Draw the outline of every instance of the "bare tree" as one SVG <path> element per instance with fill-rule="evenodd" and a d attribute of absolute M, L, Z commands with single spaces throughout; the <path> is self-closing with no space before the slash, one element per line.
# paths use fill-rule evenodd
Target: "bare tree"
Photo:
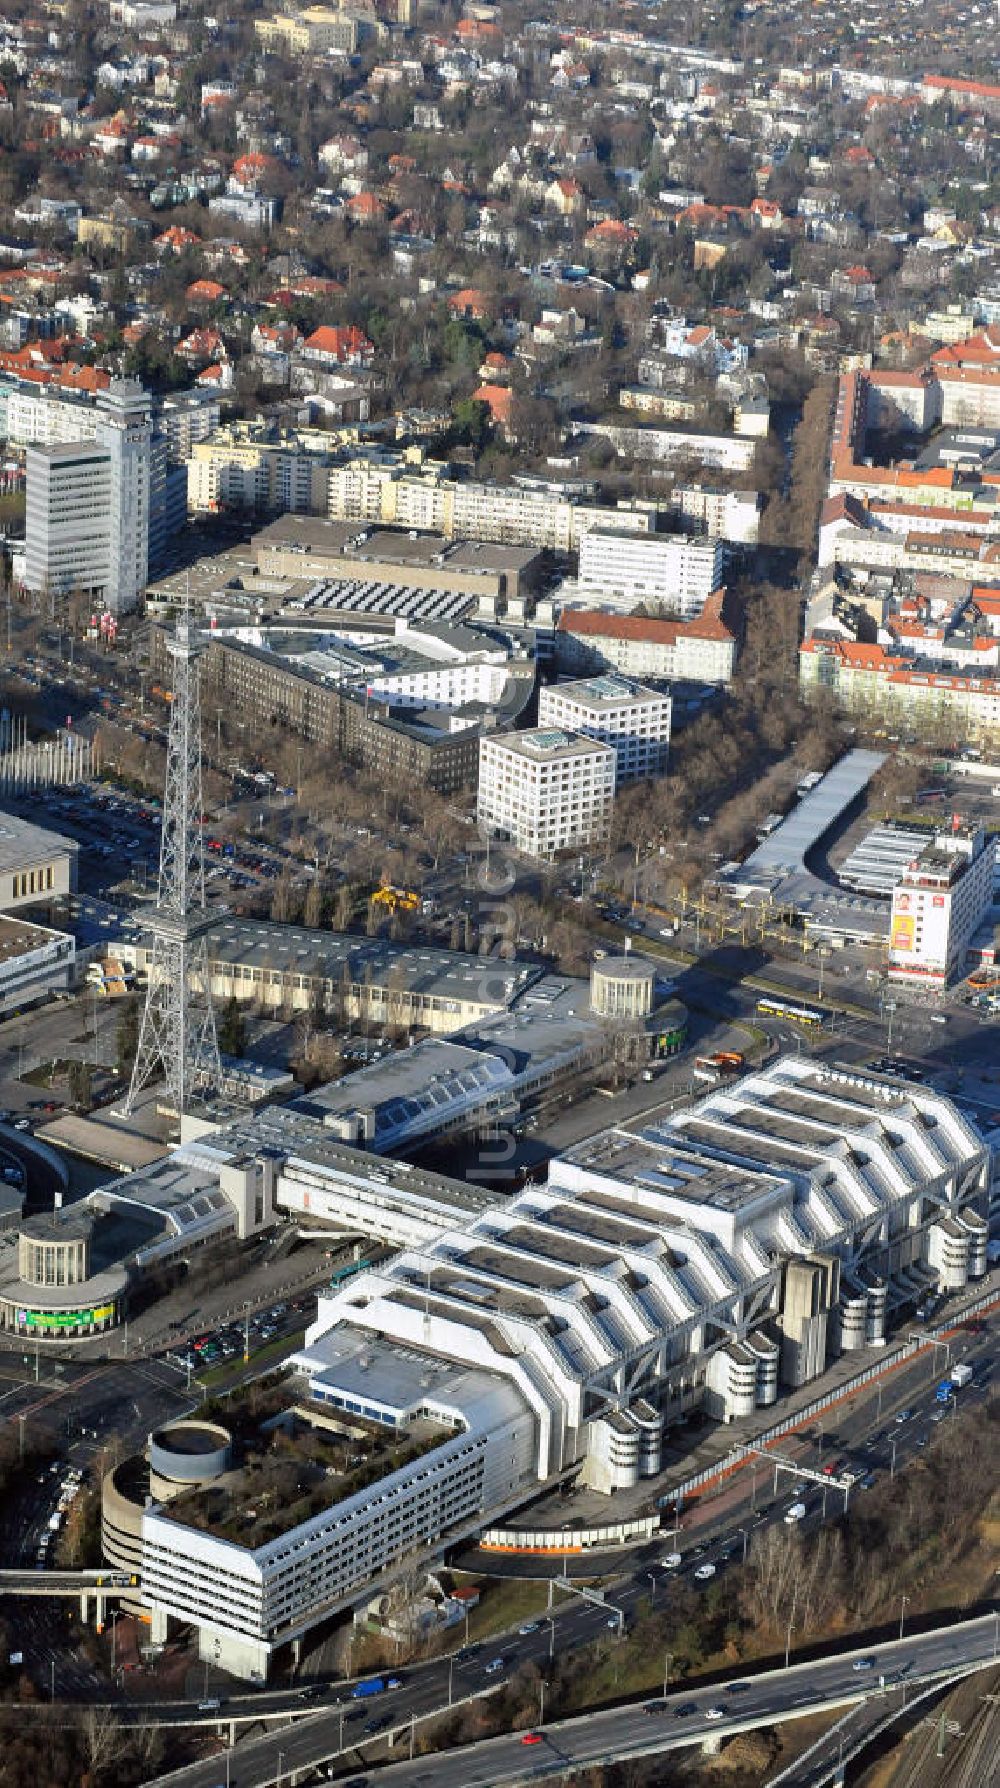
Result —
<path fill-rule="evenodd" d="M 108 1707 L 94 1706 L 86 1709 L 81 1716 L 80 1729 L 84 1752 L 92 1779 L 114 1779 L 115 1766 L 126 1756 L 129 1747 L 127 1737 L 116 1715 Z"/>
<path fill-rule="evenodd" d="M 303 924 L 310 929 L 317 929 L 322 923 L 324 892 L 321 878 L 317 875 L 311 880 L 306 895 L 303 913 Z"/>

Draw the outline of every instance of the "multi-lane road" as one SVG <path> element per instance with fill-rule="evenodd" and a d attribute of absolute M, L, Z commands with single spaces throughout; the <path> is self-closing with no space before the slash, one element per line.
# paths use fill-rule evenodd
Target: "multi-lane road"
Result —
<path fill-rule="evenodd" d="M 991 1665 L 1000 1649 L 1000 1615 L 990 1615 L 911 1638 L 753 1676 L 743 1676 L 705 1688 L 686 1690 L 550 1724 L 540 1723 L 522 1731 L 432 1756 L 409 1756 L 411 1715 L 422 1713 L 425 1695 L 406 1688 L 367 1702 L 324 1707 L 291 1728 L 246 1741 L 230 1754 L 225 1778 L 231 1788 L 264 1788 L 332 1763 L 336 1774 L 365 1769 L 366 1745 L 362 1725 L 376 1713 L 385 1719 L 404 1760 L 378 1769 L 378 1788 L 503 1788 L 504 1784 L 556 1778 L 607 1761 L 706 1743 L 752 1727 L 842 1707 L 867 1698 L 894 1695 L 901 1701 L 928 1680 Z M 214 1757 L 158 1780 L 175 1788 L 216 1788 L 223 1778 L 224 1760 Z M 455 1699 L 487 1689 L 481 1670 L 469 1681 L 473 1663 L 455 1670 Z M 507 1668 L 547 1649 L 547 1637 L 542 1645 L 497 1646 Z"/>

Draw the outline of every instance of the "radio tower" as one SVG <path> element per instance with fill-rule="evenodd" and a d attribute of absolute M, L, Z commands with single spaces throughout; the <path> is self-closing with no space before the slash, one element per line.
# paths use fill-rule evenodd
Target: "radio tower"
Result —
<path fill-rule="evenodd" d="M 153 940 L 147 992 L 125 1113 L 131 1114 L 140 1091 L 161 1073 L 178 1118 L 210 1089 L 217 1091 L 221 1083 L 219 1052 L 209 982 L 206 935 L 216 915 L 207 907 L 201 818 L 202 804 L 201 723 L 198 661 L 204 649 L 195 638 L 186 605 L 168 647 L 174 664 L 173 697 L 170 713 L 157 900 L 150 924 Z"/>

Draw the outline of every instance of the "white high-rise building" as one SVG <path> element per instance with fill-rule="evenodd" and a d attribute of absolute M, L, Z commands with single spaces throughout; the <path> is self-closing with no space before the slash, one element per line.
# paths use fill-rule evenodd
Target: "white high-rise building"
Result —
<path fill-rule="evenodd" d="M 79 591 L 95 598 L 104 592 L 109 577 L 109 520 L 111 501 L 110 458 L 104 445 L 93 440 L 29 447 L 26 458 L 26 522 L 25 579 L 28 589 L 53 597 Z"/>
<path fill-rule="evenodd" d="M 987 840 L 981 826 L 955 823 L 952 829 L 939 831 L 932 842 L 912 861 L 893 891 L 888 974 L 890 979 L 941 987 L 962 968 L 970 941 L 987 916 L 993 901 L 994 843 Z"/>
<path fill-rule="evenodd" d="M 551 857 L 557 850 L 592 845 L 607 837 L 615 790 L 616 752 L 610 745 L 555 729 L 540 728 L 512 735 L 481 737 L 477 813 L 479 821 L 494 835 L 508 839 L 517 849 L 535 857 Z"/>
<path fill-rule="evenodd" d="M 97 399 L 97 408 L 101 414 L 96 437 L 109 451 L 111 467 L 111 505 L 109 535 L 109 578 L 105 596 L 106 604 L 113 614 L 127 613 L 136 607 L 149 575 L 149 505 L 152 426 L 150 397 L 137 380 L 116 380 Z"/>
<path fill-rule="evenodd" d="M 616 786 L 662 774 L 667 765 L 671 720 L 671 696 L 620 676 L 604 675 L 545 686 L 540 692 L 538 714 L 540 727 L 556 727 L 610 744 L 616 752 Z"/>
<path fill-rule="evenodd" d="M 635 535 L 595 528 L 581 537 L 579 551 L 579 593 L 600 606 L 633 609 L 641 602 L 662 605 L 664 610 L 683 619 L 698 615 L 711 594 L 724 582 L 725 550 L 721 539 L 680 535 Z"/>
<path fill-rule="evenodd" d="M 148 579 L 151 442 L 150 397 L 136 380 L 117 380 L 96 399 L 97 418 L 93 440 L 30 446 L 26 456 L 26 582 L 30 589 L 60 595 L 80 590 L 118 615 L 134 609 Z"/>

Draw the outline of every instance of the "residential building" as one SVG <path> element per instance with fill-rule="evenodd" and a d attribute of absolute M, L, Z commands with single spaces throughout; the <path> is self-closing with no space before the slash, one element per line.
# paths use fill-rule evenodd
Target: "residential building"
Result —
<path fill-rule="evenodd" d="M 699 531 L 710 537 L 718 537 L 730 545 L 755 546 L 758 540 L 761 500 L 758 492 L 734 491 L 698 484 L 693 485 L 675 484 L 670 499 L 671 506 Z"/>
<path fill-rule="evenodd" d="M 662 620 L 633 614 L 623 615 L 600 610 L 565 608 L 560 615 L 556 637 L 556 660 L 559 671 L 568 675 L 614 669 L 628 676 L 724 684 L 732 680 L 737 656 L 737 621 L 728 615 L 725 589 L 712 592 L 699 617 L 687 622 Z"/>
<path fill-rule="evenodd" d="M 443 466 L 429 462 L 422 467 L 399 455 L 367 459 L 356 455 L 330 467 L 327 488 L 327 513 L 331 519 L 392 524 L 409 529 L 433 530 L 446 536 L 521 545 L 567 553 L 577 551 L 585 532 L 603 526 L 634 534 L 653 533 L 660 512 L 652 505 L 598 506 L 592 499 L 592 492 L 526 478 L 506 486 L 449 477 Z"/>
<path fill-rule="evenodd" d="M 265 48 L 297 54 L 322 55 L 331 50 L 352 56 L 358 47 L 358 16 L 351 10 L 315 5 L 255 21 L 254 29 Z"/>
<path fill-rule="evenodd" d="M 508 840 L 515 848 L 533 857 L 550 858 L 559 850 L 594 846 L 608 837 L 615 788 L 616 752 L 610 745 L 555 729 L 540 728 L 504 737 L 487 734 L 481 736 L 477 809 L 478 820 L 494 836 Z"/>
<path fill-rule="evenodd" d="M 850 639 L 830 639 L 817 634 L 803 642 L 799 654 L 800 682 L 806 698 L 825 690 L 846 709 L 869 718 L 877 715 L 904 725 L 925 738 L 930 726 L 942 727 L 950 737 L 993 742 L 1000 738 L 1000 676 L 995 669 L 984 669 L 977 674 L 964 673 L 930 661 L 915 660 L 913 656 L 883 644 Z"/>
<path fill-rule="evenodd" d="M 666 464 L 686 462 L 712 470 L 743 474 L 749 472 L 755 463 L 755 440 L 735 434 L 712 434 L 692 429 L 688 431 L 587 421 L 570 424 L 574 436 L 587 437 L 595 436 L 608 441 L 620 457 L 638 461 Z"/>
<path fill-rule="evenodd" d="M 216 513 L 227 510 L 290 513 L 319 513 L 324 508 L 330 438 L 315 431 L 279 430 L 264 421 L 234 422 L 192 442 L 187 461 L 187 503 L 191 513 Z"/>
<path fill-rule="evenodd" d="M 558 728 L 612 745 L 616 755 L 616 788 L 628 782 L 657 776 L 667 768 L 671 720 L 671 699 L 667 695 L 620 676 L 606 675 L 549 685 L 540 690 L 538 710 L 539 728 Z"/>
<path fill-rule="evenodd" d="M 723 584 L 725 549 L 721 539 L 669 534 L 630 535 L 602 527 L 590 530 L 581 538 L 579 553 L 579 589 L 581 597 L 608 607 L 635 609 L 640 603 L 666 614 L 686 620 L 700 613 L 710 595 Z"/>
<path fill-rule="evenodd" d="M 914 857 L 893 890 L 888 974 L 891 981 L 914 982 L 922 986 L 943 987 L 963 970 L 970 941 L 986 918 L 993 904 L 995 841 L 986 837 L 981 825 L 964 825 L 956 818 L 949 827 L 940 829 L 930 843 Z"/>

